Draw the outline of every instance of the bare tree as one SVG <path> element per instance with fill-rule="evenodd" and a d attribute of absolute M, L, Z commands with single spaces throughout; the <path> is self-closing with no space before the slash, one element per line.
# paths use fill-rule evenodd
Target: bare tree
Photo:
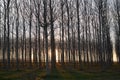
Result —
<path fill-rule="evenodd" d="M 63 19 L 64 15 L 64 10 L 63 12 L 64 8 L 64 4 L 65 4 L 63 0 L 61 0 L 61 13 L 62 11 L 61 16 L 61 20 L 62 32 L 62 47 L 61 60 L 63 67 L 64 65 L 64 23 Z"/>
<path fill-rule="evenodd" d="M 44 30 L 45 42 L 45 47 L 46 59 L 46 68 L 47 74 L 51 73 L 49 71 L 49 66 L 48 53 L 48 39 L 47 26 L 48 28 L 47 19 L 47 0 L 43 0 L 44 8 L 44 17 L 43 15 L 44 19 Z"/>
<path fill-rule="evenodd" d="M 9 13 L 10 9 L 10 0 L 7 0 L 6 8 L 6 12 L 7 22 L 7 31 L 8 29 L 7 34 L 7 53 L 8 63 L 8 67 L 7 67 L 9 70 L 10 66 L 10 28 L 9 19 L 9 15 L 10 11 Z"/>
<path fill-rule="evenodd" d="M 120 12 L 119 14 L 120 9 L 119 2 L 120 4 L 119 0 L 114 1 L 116 2 L 115 7 L 115 8 L 117 15 L 117 20 L 118 28 L 116 28 L 116 33 L 117 37 L 116 38 L 116 48 L 117 56 L 119 60 L 119 64 L 120 62 L 120 42 L 119 44 L 120 38 Z"/>
<path fill-rule="evenodd" d="M 51 3 L 49 3 L 50 9 L 50 22 L 51 26 L 50 24 L 51 28 L 51 52 L 52 58 L 51 56 L 52 60 L 52 69 L 56 68 L 56 59 L 55 48 L 55 44 L 54 31 L 54 27 L 53 14 L 53 10 L 52 3 L 54 3 L 50 0 L 49 2 Z"/>
<path fill-rule="evenodd" d="M 77 16 L 77 26 L 78 38 L 78 49 L 79 59 L 80 69 L 82 69 L 82 66 L 81 55 L 80 42 L 80 19 L 79 15 L 80 17 L 79 10 L 80 8 L 79 7 L 80 3 L 79 5 L 79 0 L 77 0 L 76 3 Z"/>
<path fill-rule="evenodd" d="M 3 45 L 3 64 L 5 69 L 6 63 L 5 57 L 6 51 L 6 41 L 7 43 L 6 38 L 6 5 L 4 0 L 4 38 L 3 42 L 4 40 Z"/>
<path fill-rule="evenodd" d="M 19 57 L 18 53 L 19 55 L 18 50 L 18 42 L 19 34 L 18 36 L 19 31 L 18 33 L 19 25 L 19 10 L 17 9 L 19 9 L 18 5 L 17 0 L 15 0 L 16 12 L 17 12 L 16 25 L 16 69 L 19 70 L 19 60 L 18 55 Z"/>

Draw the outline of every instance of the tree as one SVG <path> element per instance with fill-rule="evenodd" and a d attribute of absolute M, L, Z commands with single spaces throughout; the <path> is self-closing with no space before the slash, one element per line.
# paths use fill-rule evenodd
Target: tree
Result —
<path fill-rule="evenodd" d="M 16 12 L 17 12 L 16 25 L 16 69 L 19 70 L 19 64 L 18 51 L 18 42 L 19 34 L 18 36 L 19 23 L 19 13 L 18 8 L 19 10 L 17 0 L 15 0 Z"/>
<path fill-rule="evenodd" d="M 47 0 L 43 0 L 44 8 L 44 16 L 43 14 L 44 20 L 44 30 L 45 42 L 45 47 L 46 59 L 46 70 L 47 74 L 51 73 L 49 71 L 49 66 L 48 53 L 48 39 L 47 26 L 48 28 L 47 19 Z"/>
<path fill-rule="evenodd" d="M 50 10 L 50 19 L 51 33 L 51 52 L 52 58 L 51 56 L 52 60 L 52 65 L 51 63 L 52 67 L 51 66 L 52 69 L 56 68 L 56 57 L 55 48 L 55 44 L 54 31 L 54 25 L 53 21 L 54 23 L 53 18 L 53 12 L 52 1 L 51 0 L 49 1 L 50 3 L 49 2 Z"/>
<path fill-rule="evenodd" d="M 4 0 L 4 34 L 3 47 L 3 64 L 5 69 L 6 63 L 5 57 L 6 51 L 6 46 L 7 48 L 6 44 L 7 40 L 6 42 L 7 38 L 6 40 L 6 5 Z"/>
<path fill-rule="evenodd" d="M 32 1 L 30 0 L 30 6 L 28 7 L 30 7 L 29 20 L 29 55 L 30 67 L 32 67 L 32 61 L 31 57 L 32 53 L 32 45 L 31 34 L 32 22 Z"/>
<path fill-rule="evenodd" d="M 8 65 L 7 69 L 10 69 L 10 30 L 9 17 L 10 5 L 10 0 L 7 0 L 6 8 L 6 12 L 7 22 L 7 31 L 8 29 L 7 34 L 7 55 L 8 61 Z"/>
<path fill-rule="evenodd" d="M 62 47 L 61 60 L 62 65 L 64 66 L 64 23 L 63 25 L 64 20 L 63 22 L 64 13 L 63 8 L 64 10 L 64 6 L 65 2 L 64 4 L 63 0 L 61 0 L 61 20 L 62 32 Z"/>
<path fill-rule="evenodd" d="M 2 14 L 2 10 L 1 9 L 2 9 L 0 5 L 0 34 L 1 34 L 1 20 L 2 20 L 2 17 L 1 17 L 2 15 L 1 15 Z M 0 50 L 1 50 L 1 35 L 0 35 Z M 1 5 L 1 4 L 0 4 Z"/>
<path fill-rule="evenodd" d="M 69 61 L 70 63 L 70 20 L 69 22 L 70 18 L 69 5 L 69 1 L 67 0 L 65 0 L 67 12 L 67 22 L 68 20 L 67 25 L 68 33 L 67 31 L 68 39 L 68 45 L 67 48 L 68 46 L 68 51 Z"/>
<path fill-rule="evenodd" d="M 119 0 L 116 0 L 115 8 L 117 15 L 117 22 L 118 28 L 116 28 L 116 48 L 117 56 L 119 60 L 119 64 L 120 62 L 120 42 L 119 44 L 120 40 L 120 12 L 119 14 L 120 9 L 119 2 L 120 4 Z"/>
<path fill-rule="evenodd" d="M 77 32 L 78 36 L 78 48 L 79 60 L 80 69 L 82 69 L 82 64 L 81 57 L 81 53 L 80 49 L 81 51 L 80 46 L 80 21 L 79 14 L 80 16 L 79 11 L 79 0 L 77 0 L 76 3 L 77 16 L 77 30 L 78 34 Z"/>

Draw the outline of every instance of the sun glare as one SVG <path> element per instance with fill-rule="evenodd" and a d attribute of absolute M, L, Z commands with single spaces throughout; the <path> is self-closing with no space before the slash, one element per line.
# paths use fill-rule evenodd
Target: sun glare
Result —
<path fill-rule="evenodd" d="M 58 62 L 58 49 L 56 49 L 56 62 Z"/>
<path fill-rule="evenodd" d="M 113 62 L 117 62 L 117 56 L 115 50 L 113 50 Z"/>
<path fill-rule="evenodd" d="M 33 59 L 34 57 L 32 52 L 31 57 L 33 63 Z"/>

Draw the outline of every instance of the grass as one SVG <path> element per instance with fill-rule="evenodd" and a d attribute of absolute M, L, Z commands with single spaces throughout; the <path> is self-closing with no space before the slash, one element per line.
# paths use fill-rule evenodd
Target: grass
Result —
<path fill-rule="evenodd" d="M 43 79 L 41 80 L 120 80 L 120 72 L 109 71 L 105 72 L 87 72 L 74 70 L 70 69 L 72 70 L 68 69 L 63 69 L 58 67 L 53 73 L 47 76 L 48 75 L 44 75 L 44 76 L 45 77 L 41 76 Z"/>
<path fill-rule="evenodd" d="M 0 71 L 0 80 L 35 80 L 33 79 L 35 76 L 35 71 L 31 70 L 21 70 L 17 71 L 14 70 L 10 71 Z"/>
<path fill-rule="evenodd" d="M 33 69 L 29 70 L 31 69 L 27 70 L 21 70 L 17 71 L 13 70 L 9 71 L 1 70 L 0 73 L 0 80 L 120 80 L 120 73 L 119 71 L 109 70 L 105 72 L 100 72 L 96 71 L 92 72 L 80 71 L 73 69 L 64 68 L 64 69 L 58 66 L 56 66 L 58 67 L 49 74 L 50 75 L 46 75 L 46 71 L 44 70 L 35 70 Z"/>
<path fill-rule="evenodd" d="M 117 74 L 109 75 L 107 75 L 111 73 L 103 74 L 99 73 L 95 74 L 91 74 L 87 73 L 88 74 L 84 73 L 86 74 L 80 73 L 81 74 L 71 73 L 73 74 L 68 73 L 64 73 L 61 75 L 55 75 L 45 76 L 47 77 L 42 79 L 45 80 L 120 80 L 119 74 L 115 75 Z"/>

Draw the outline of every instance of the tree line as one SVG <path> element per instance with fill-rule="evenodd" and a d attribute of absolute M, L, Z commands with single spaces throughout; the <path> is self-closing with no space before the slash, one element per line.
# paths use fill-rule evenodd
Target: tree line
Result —
<path fill-rule="evenodd" d="M 18 71 L 20 68 L 29 67 L 29 68 L 36 67 L 41 69 L 45 67 L 48 74 L 50 70 L 55 69 L 58 63 L 64 67 L 68 64 L 73 67 L 76 68 L 76 67 L 81 70 L 84 69 L 84 65 L 86 64 L 91 65 L 95 63 L 95 64 L 99 64 L 104 71 L 106 69 L 113 64 L 113 51 L 115 49 L 117 57 L 116 57 L 118 62 L 120 63 L 120 9 L 119 0 L 1 0 L 0 3 L 0 62 L 1 68 L 10 70 L 14 66 Z M 58 51 L 58 54 L 55 52 Z M 57 59 L 58 61 L 55 60 Z"/>

